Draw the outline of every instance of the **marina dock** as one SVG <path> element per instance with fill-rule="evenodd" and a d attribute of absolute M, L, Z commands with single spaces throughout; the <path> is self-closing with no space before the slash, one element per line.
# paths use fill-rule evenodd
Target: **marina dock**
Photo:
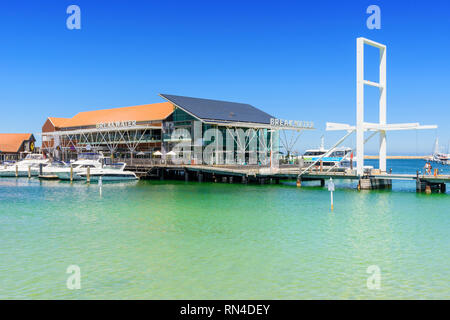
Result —
<path fill-rule="evenodd" d="M 303 172 L 303 168 L 299 168 L 298 165 L 283 165 L 278 168 L 272 168 L 264 166 L 253 166 L 249 165 L 241 166 L 236 165 L 232 166 L 208 165 L 196 165 L 158 164 L 141 164 L 127 165 L 127 170 L 134 171 L 141 179 L 170 179 L 201 182 L 205 181 L 218 182 L 241 183 L 257 183 L 261 184 L 272 183 L 278 183 L 282 180 L 293 180 L 297 182 L 297 186 L 301 187 L 303 181 L 320 181 L 321 186 L 325 186 L 326 181 L 331 179 L 336 180 L 346 180 L 358 182 L 357 188 L 369 190 L 376 189 L 388 189 L 392 187 L 392 180 L 416 181 L 416 192 L 439 193 L 446 193 L 446 184 L 450 182 L 450 175 L 444 175 L 436 174 L 430 175 L 417 173 L 413 174 L 379 173 L 375 170 L 374 173 L 367 174 L 361 177 L 357 174 L 355 170 L 337 171 L 329 171 L 316 169 Z"/>
<path fill-rule="evenodd" d="M 425 159 L 421 156 L 387 156 L 387 136 L 389 132 L 437 129 L 437 125 L 423 125 L 417 122 L 409 123 L 387 123 L 386 46 L 360 36 L 356 41 L 357 71 L 356 124 L 326 122 L 325 131 L 342 131 L 343 136 L 326 149 L 323 140 L 319 149 L 306 150 L 302 156 L 293 156 L 294 147 L 302 132 L 316 129 L 313 121 L 276 118 L 251 104 L 159 93 L 164 102 L 142 105 L 80 112 L 70 118 L 48 117 L 42 127 L 42 141 L 41 154 L 46 158 L 78 165 L 75 169 L 85 171 L 86 181 L 90 181 L 90 167 L 99 168 L 99 163 L 75 163 L 81 154 L 97 155 L 105 160 L 100 167 L 114 165 L 124 161 L 129 172 L 114 170 L 108 174 L 117 178 L 167 179 L 237 183 L 278 183 L 282 180 L 294 180 L 299 188 L 304 181 L 319 181 L 321 186 L 325 186 L 327 179 L 355 181 L 359 190 L 390 189 L 394 180 L 416 181 L 416 191 L 430 193 L 446 193 L 446 184 L 450 182 L 450 175 L 442 175 L 437 171 L 424 175 L 414 171 L 409 174 L 397 174 L 387 169 L 387 159 Z M 364 94 L 365 86 L 380 88 L 378 102 L 379 120 L 376 124 L 364 120 Z M 364 79 L 364 46 L 376 47 L 380 54 L 378 83 Z M 32 176 L 30 167 L 19 162 L 15 167 L 4 168 L 5 176 Z M 378 155 L 365 155 L 365 144 L 376 135 L 379 139 Z M 20 145 L 28 144 L 30 153 L 34 148 L 34 137 L 27 134 L 19 137 L 16 153 Z M 378 170 L 364 164 L 364 159 L 378 159 Z M 350 147 L 342 145 L 351 135 L 356 135 L 355 146 Z M 39 179 L 54 179 L 54 176 L 43 175 L 41 166 Z M 72 166 L 69 180 L 74 179 Z M 183 158 L 184 164 L 174 164 Z"/>

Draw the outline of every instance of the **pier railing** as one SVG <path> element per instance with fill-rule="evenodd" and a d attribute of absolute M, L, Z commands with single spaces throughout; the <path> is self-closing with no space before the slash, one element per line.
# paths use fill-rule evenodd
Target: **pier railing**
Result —
<path fill-rule="evenodd" d="M 175 162 L 169 159 L 154 159 L 118 159 L 118 161 L 127 163 L 127 167 L 140 168 L 165 167 L 163 166 L 174 167 L 180 167 L 213 168 L 240 171 L 244 171 L 253 174 L 274 174 L 284 172 L 288 172 L 292 174 L 318 173 L 324 171 L 332 172 L 343 171 L 349 171 L 342 168 L 330 168 L 333 170 L 327 170 L 327 167 L 313 166 L 301 166 L 298 164 L 281 164 L 276 167 L 270 167 L 270 165 L 252 164 L 214 164 L 210 165 L 206 164 L 200 164 L 193 162 L 187 164 Z M 305 171 L 306 167 L 308 170 Z"/>

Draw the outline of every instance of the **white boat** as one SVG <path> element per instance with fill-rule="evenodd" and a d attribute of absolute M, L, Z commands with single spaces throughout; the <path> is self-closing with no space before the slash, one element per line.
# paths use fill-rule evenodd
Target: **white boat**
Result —
<path fill-rule="evenodd" d="M 450 160 L 450 154 L 440 153 L 436 153 L 438 154 L 435 154 L 432 161 L 444 164 L 447 164 Z"/>
<path fill-rule="evenodd" d="M 70 165 L 61 161 L 54 161 L 42 168 L 42 175 L 50 176 L 51 175 L 56 175 L 54 174 L 58 171 L 61 171 L 68 168 L 70 169 Z"/>
<path fill-rule="evenodd" d="M 71 172 L 72 167 L 73 174 L 72 176 L 73 180 L 83 180 L 83 178 L 80 174 L 87 172 L 87 168 L 90 168 L 90 170 L 97 169 L 101 169 L 103 165 L 104 158 L 101 154 L 93 153 L 81 153 L 76 161 L 72 162 L 71 164 L 66 167 L 57 168 L 53 168 L 44 174 L 59 176 L 58 177 L 59 179 L 64 180 L 70 180 Z"/>
<path fill-rule="evenodd" d="M 90 170 L 90 181 L 92 182 L 101 180 L 104 181 L 118 181 L 133 180 L 137 180 L 138 178 L 134 172 L 124 170 L 126 165 L 125 163 L 118 163 L 116 164 L 105 165 L 103 168 L 97 168 Z M 87 171 L 83 171 L 76 174 L 84 180 L 87 180 Z"/>
<path fill-rule="evenodd" d="M 50 160 L 45 158 L 42 154 L 28 154 L 25 159 L 19 161 L 13 164 L 6 165 L 0 168 L 0 177 L 26 177 L 30 174 L 32 176 L 36 176 L 39 174 L 39 170 L 41 163 L 43 167 L 47 166 L 50 162 Z"/>
<path fill-rule="evenodd" d="M 442 164 L 449 164 L 450 162 L 450 155 L 447 149 L 447 153 L 443 153 L 439 151 L 439 142 L 438 138 L 436 138 L 433 153 L 433 154 L 425 160 L 435 162 Z M 449 142 L 449 146 L 450 148 L 450 144 Z"/>
<path fill-rule="evenodd" d="M 352 152 L 352 149 L 348 147 L 343 147 L 337 148 L 330 153 L 331 150 L 325 149 L 323 135 L 321 138 L 321 146 L 317 149 L 310 149 L 306 150 L 302 157 L 303 161 L 306 166 L 310 165 L 313 163 L 317 162 L 317 165 L 319 165 L 318 161 L 321 156 L 322 165 L 326 167 L 341 167 L 344 162 L 348 161 L 348 166 L 350 166 L 350 160 Z M 355 161 L 352 162 L 355 164 Z M 346 165 L 343 166 L 347 167 Z"/>
<path fill-rule="evenodd" d="M 87 180 L 88 168 L 89 168 L 90 181 L 98 181 L 101 177 L 103 181 L 113 181 L 136 180 L 138 179 L 134 172 L 128 171 L 123 171 L 126 165 L 125 163 L 111 164 L 105 165 L 104 163 L 110 158 L 106 158 L 99 154 L 91 153 L 84 153 L 79 155 L 78 161 L 73 162 L 70 166 L 59 168 L 55 168 L 47 173 L 45 174 L 50 174 L 58 176 L 59 179 L 64 180 L 70 180 L 71 172 L 72 167 L 72 180 Z"/>
<path fill-rule="evenodd" d="M 324 166 L 334 166 L 340 163 L 351 155 L 352 149 L 350 148 L 338 148 L 329 154 L 321 158 L 321 160 Z M 305 152 L 303 156 L 304 162 L 306 164 L 310 164 L 318 160 L 320 156 L 322 156 L 329 152 L 329 150 L 311 149 Z"/>

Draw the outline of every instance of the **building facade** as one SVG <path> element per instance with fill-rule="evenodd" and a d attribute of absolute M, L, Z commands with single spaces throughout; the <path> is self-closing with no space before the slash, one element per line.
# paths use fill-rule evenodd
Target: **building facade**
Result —
<path fill-rule="evenodd" d="M 16 161 L 24 158 L 27 154 L 35 152 L 35 139 L 32 133 L 4 133 L 0 135 L 0 161 Z"/>
<path fill-rule="evenodd" d="M 42 150 L 53 157 L 63 160 L 75 159 L 79 152 L 101 152 L 107 155 L 119 158 L 133 157 L 136 153 L 144 153 L 147 157 L 153 152 L 161 149 L 161 133 L 162 121 L 174 111 L 171 103 L 157 103 L 155 104 L 90 111 L 79 113 L 72 118 L 60 118 L 48 117 L 42 128 Z"/>
<path fill-rule="evenodd" d="M 42 151 L 53 157 L 66 161 L 75 158 L 79 152 L 99 152 L 117 159 L 153 158 L 158 155 L 162 159 L 177 159 L 185 163 L 232 164 L 268 164 L 272 156 L 279 151 L 279 129 L 273 126 L 273 117 L 261 110 L 248 104 L 165 94 L 159 94 L 166 102 L 146 105 L 91 111 L 79 113 L 72 118 L 48 117 L 42 128 Z"/>

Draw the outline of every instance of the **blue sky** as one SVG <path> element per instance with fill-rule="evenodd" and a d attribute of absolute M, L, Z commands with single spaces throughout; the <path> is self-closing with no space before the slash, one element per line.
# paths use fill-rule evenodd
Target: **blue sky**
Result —
<path fill-rule="evenodd" d="M 0 84 L 1 132 L 39 132 L 47 116 L 70 117 L 80 111 L 159 102 L 158 92 L 250 103 L 277 117 L 314 121 L 318 130 L 304 133 L 298 145 L 299 150 L 319 145 L 320 135 L 325 134 L 327 146 L 337 140 L 344 133 L 324 133 L 326 121 L 355 123 L 355 105 L 356 37 L 363 36 L 387 45 L 388 87 L 388 122 L 418 122 L 440 125 L 438 130 L 388 133 L 388 150 L 390 154 L 418 154 L 431 152 L 435 137 L 439 137 L 445 149 L 450 138 L 450 1 L 444 1 L 169 1 L 61 1 L 3 1 L 0 6 Z M 66 9 L 71 3 L 81 7 L 81 30 L 67 30 L 66 25 Z M 366 26 L 366 9 L 371 3 L 381 7 L 381 30 L 369 30 Z M 377 121 L 377 90 L 366 88 L 366 121 Z M 368 50 L 366 57 L 366 72 L 369 79 L 376 79 L 377 56 L 375 51 Z M 374 140 L 366 146 L 369 154 L 376 151 L 378 142 Z M 355 139 L 350 139 L 346 144 L 353 147 Z"/>

